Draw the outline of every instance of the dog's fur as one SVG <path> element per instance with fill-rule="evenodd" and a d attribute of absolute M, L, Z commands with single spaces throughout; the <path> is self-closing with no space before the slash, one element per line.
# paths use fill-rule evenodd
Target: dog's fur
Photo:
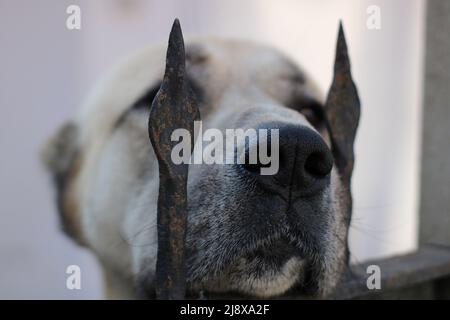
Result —
<path fill-rule="evenodd" d="M 157 252 L 156 215 L 158 188 L 158 165 L 148 137 L 148 109 L 158 89 L 164 70 L 165 47 L 151 47 L 127 58 L 112 70 L 96 89 L 76 119 L 64 126 L 46 146 L 45 160 L 56 184 L 59 209 L 65 231 L 78 242 L 95 252 L 104 270 L 108 298 L 139 298 L 152 296 Z M 333 167 L 327 187 L 314 196 L 297 198 L 288 203 L 276 194 L 261 187 L 252 177 L 241 172 L 239 167 L 230 165 L 199 165 L 190 167 L 188 186 L 189 213 L 187 238 L 188 288 L 191 293 L 235 291 L 259 297 L 279 295 L 296 286 L 311 294 L 326 295 L 334 289 L 348 261 L 347 238 L 349 219 L 348 186 L 343 185 L 337 169 Z M 322 107 L 323 99 L 312 80 L 290 60 L 271 48 L 247 42 L 215 39 L 203 39 L 189 42 L 186 46 L 186 59 L 189 82 L 197 96 L 204 128 L 255 128 L 262 123 L 272 122 L 308 127 L 320 134 L 323 140 L 330 146 L 330 136 L 323 119 L 314 115 L 313 108 Z"/>

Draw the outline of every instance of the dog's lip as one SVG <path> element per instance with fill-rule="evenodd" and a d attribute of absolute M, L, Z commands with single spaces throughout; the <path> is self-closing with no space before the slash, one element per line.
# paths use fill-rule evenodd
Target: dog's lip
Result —
<path fill-rule="evenodd" d="M 293 257 L 304 258 L 304 256 L 301 251 L 301 249 L 296 246 L 290 241 L 286 238 L 282 237 L 277 239 L 267 241 L 249 250 L 247 250 L 243 256 L 248 259 L 260 259 L 266 261 L 276 261 L 281 262 L 281 261 L 289 259 Z"/>

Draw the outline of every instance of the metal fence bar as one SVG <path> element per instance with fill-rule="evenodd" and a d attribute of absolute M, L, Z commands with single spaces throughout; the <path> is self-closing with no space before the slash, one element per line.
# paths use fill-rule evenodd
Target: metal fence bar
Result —
<path fill-rule="evenodd" d="M 371 261 L 351 267 L 351 273 L 347 275 L 342 284 L 335 293 L 333 298 L 340 299 L 351 299 L 364 297 L 368 297 L 375 294 L 379 296 L 384 293 L 410 287 L 450 276 L 450 247 L 428 245 L 422 247 L 416 252 L 384 259 Z M 381 290 L 369 290 L 367 286 L 367 279 L 369 275 L 366 268 L 371 265 L 376 265 L 380 267 L 381 273 Z"/>
<path fill-rule="evenodd" d="M 161 299 L 184 299 L 186 287 L 185 274 L 185 243 L 187 219 L 187 189 L 188 163 L 174 164 L 171 158 L 173 143 L 170 138 L 175 129 L 185 129 L 190 132 L 191 140 L 191 151 L 194 141 L 194 121 L 200 118 L 198 108 L 193 94 L 187 83 L 185 75 L 185 56 L 184 43 L 181 28 L 177 18 L 172 27 L 167 50 L 165 74 L 160 89 L 152 104 L 149 119 L 149 136 L 158 160 L 159 170 L 159 191 L 157 209 L 157 222 L 158 246 L 156 272 L 156 298 Z"/>

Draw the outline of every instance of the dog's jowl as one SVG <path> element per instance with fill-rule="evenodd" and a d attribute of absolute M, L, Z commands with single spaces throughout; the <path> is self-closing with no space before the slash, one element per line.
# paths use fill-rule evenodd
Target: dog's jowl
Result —
<path fill-rule="evenodd" d="M 190 165 L 187 186 L 187 226 L 185 249 L 187 294 L 232 292 L 259 297 L 273 297 L 295 288 L 309 295 L 321 297 L 328 295 L 335 289 L 348 263 L 348 247 L 347 236 L 351 215 L 350 179 L 353 167 L 353 143 L 359 118 L 359 99 L 350 72 L 349 55 L 341 26 L 339 31 L 333 82 L 325 100 L 310 77 L 290 60 L 272 48 L 250 42 L 214 39 L 206 39 L 186 42 L 186 84 L 194 96 L 200 112 L 202 129 L 226 137 L 227 128 L 257 133 L 237 140 L 236 147 L 232 149 L 237 159 L 240 149 L 246 155 L 264 146 L 269 155 L 277 154 L 277 170 L 270 174 L 262 174 L 261 170 L 271 165 L 257 157 L 255 161 L 208 161 Z M 64 230 L 75 240 L 95 253 L 104 271 L 107 296 L 111 298 L 145 298 L 154 296 L 158 241 L 156 220 L 159 180 L 158 162 L 148 137 L 149 109 L 163 81 L 166 46 L 146 48 L 125 60 L 113 69 L 96 89 L 74 120 L 64 126 L 48 143 L 45 155 L 46 164 L 55 182 L 59 210 Z M 278 142 L 271 147 L 271 136 L 258 133 L 276 131 Z M 228 143 L 224 142 L 210 154 L 213 158 Z"/>

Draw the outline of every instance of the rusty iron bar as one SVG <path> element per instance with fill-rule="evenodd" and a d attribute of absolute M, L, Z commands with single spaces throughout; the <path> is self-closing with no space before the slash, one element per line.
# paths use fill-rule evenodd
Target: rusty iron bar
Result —
<path fill-rule="evenodd" d="M 353 203 L 351 188 L 351 180 L 354 164 L 354 142 L 359 121 L 360 113 L 360 101 L 355 83 L 352 78 L 350 61 L 342 23 L 340 22 L 339 27 L 334 66 L 334 72 L 332 84 L 328 92 L 327 99 L 324 106 L 324 111 L 326 118 L 326 123 L 331 142 L 331 149 L 337 170 L 338 170 L 342 184 L 341 198 L 341 202 L 346 209 L 345 218 L 347 225 L 350 225 Z M 348 244 L 346 248 L 347 263 L 349 263 L 350 255 Z"/>
<path fill-rule="evenodd" d="M 155 286 L 157 299 L 184 299 L 186 289 L 185 243 L 187 223 L 187 192 L 188 164 L 174 164 L 171 158 L 171 153 L 174 142 L 171 141 L 171 135 L 175 129 L 187 129 L 191 135 L 191 150 L 193 150 L 194 138 L 194 121 L 199 120 L 200 116 L 195 97 L 186 79 L 184 42 L 179 21 L 176 19 L 173 24 L 168 43 L 165 72 L 161 86 L 151 105 L 149 120 L 149 137 L 158 160 L 159 170 L 159 191 L 157 209 L 157 223 L 158 245 Z"/>
<path fill-rule="evenodd" d="M 360 102 L 356 86 L 352 78 L 350 62 L 343 27 L 341 22 L 339 27 L 334 67 L 334 72 L 333 81 L 328 93 L 327 99 L 324 107 L 327 120 L 327 124 L 331 139 L 333 152 L 337 167 L 345 183 L 350 184 L 351 177 L 354 163 L 354 154 L 353 147 L 360 115 Z"/>

